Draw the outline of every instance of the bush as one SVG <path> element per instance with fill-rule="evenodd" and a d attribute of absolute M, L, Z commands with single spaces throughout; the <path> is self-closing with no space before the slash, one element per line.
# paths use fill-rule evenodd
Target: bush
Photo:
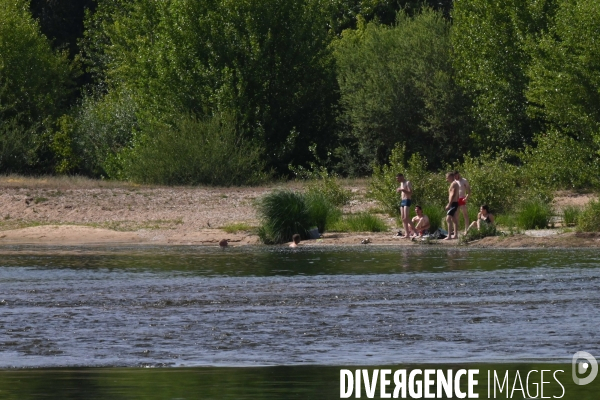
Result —
<path fill-rule="evenodd" d="M 550 221 L 552 214 L 551 208 L 548 204 L 538 200 L 527 200 L 521 204 L 517 213 L 517 225 L 523 229 L 543 229 L 547 227 Z"/>
<path fill-rule="evenodd" d="M 469 181 L 471 188 L 470 202 L 477 205 L 486 204 L 493 210 L 498 213 L 504 212 L 509 210 L 511 205 L 516 204 L 519 197 L 519 172 L 518 168 L 510 164 L 501 158 L 493 158 L 489 156 L 483 156 L 475 158 L 466 155 L 463 164 L 457 166 L 462 176 Z"/>
<path fill-rule="evenodd" d="M 330 202 L 325 193 L 316 191 L 309 191 L 306 193 L 305 198 L 306 204 L 311 222 L 311 224 L 317 226 L 320 233 L 324 233 L 328 226 L 340 219 L 341 215 L 341 211 Z"/>
<path fill-rule="evenodd" d="M 277 190 L 266 195 L 258 201 L 258 211 L 259 217 L 262 221 L 262 225 L 259 229 L 259 236 L 262 242 L 268 244 L 278 244 L 291 241 L 293 234 L 300 234 L 302 239 L 308 238 L 308 230 L 313 226 L 306 200 L 304 195 L 295 192 L 284 190 Z"/>
<path fill-rule="evenodd" d="M 446 218 L 446 214 L 445 210 L 441 207 L 435 206 L 423 206 L 423 211 L 424 215 L 427 215 L 430 221 L 430 232 L 434 232 L 442 226 L 442 221 Z"/>
<path fill-rule="evenodd" d="M 567 206 L 562 210 L 563 218 L 563 226 L 571 226 L 576 225 L 582 210 L 580 208 L 573 206 Z"/>
<path fill-rule="evenodd" d="M 188 185 L 203 184 L 228 186 L 235 185 L 257 184 L 265 180 L 267 176 L 264 172 L 264 163 L 261 159 L 262 148 L 246 140 L 243 135 L 236 130 L 236 123 L 231 116 L 218 116 L 207 119 L 198 119 L 192 116 L 181 116 L 173 126 L 160 123 L 151 123 L 141 127 L 141 133 L 135 138 L 133 147 L 121 153 L 124 177 L 136 182 L 172 185 Z"/>
<path fill-rule="evenodd" d="M 344 218 L 336 222 L 331 228 L 332 231 L 343 232 L 383 232 L 388 230 L 388 226 L 379 218 L 368 213 L 358 213 L 345 216 Z"/>
<path fill-rule="evenodd" d="M 591 200 L 582 211 L 579 216 L 577 222 L 577 230 L 583 232 L 600 232 L 600 201 L 595 201 Z"/>
<path fill-rule="evenodd" d="M 497 230 L 495 224 L 480 223 L 480 229 L 474 228 L 470 229 L 467 234 L 460 237 L 461 241 L 466 242 L 477 240 L 490 236 L 497 236 Z"/>
<path fill-rule="evenodd" d="M 317 163 L 311 162 L 309 169 L 300 166 L 296 167 L 289 165 L 288 167 L 298 178 L 308 180 L 306 185 L 308 194 L 315 193 L 323 194 L 328 201 L 335 206 L 342 206 L 348 203 L 351 199 L 352 195 L 350 191 L 343 188 L 339 182 L 338 176 L 334 173 L 330 173 L 325 166 L 318 166 Z M 316 145 L 308 147 L 318 163 L 323 163 L 316 151 Z"/>

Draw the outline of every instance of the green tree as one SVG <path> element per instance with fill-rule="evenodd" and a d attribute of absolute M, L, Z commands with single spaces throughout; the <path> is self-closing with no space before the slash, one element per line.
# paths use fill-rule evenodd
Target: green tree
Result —
<path fill-rule="evenodd" d="M 269 166 L 285 173 L 290 162 L 309 159 L 309 145 L 314 142 L 325 150 L 334 139 L 334 109 L 337 98 L 334 63 L 328 47 L 330 37 L 327 28 L 327 14 L 318 0 L 287 1 L 283 0 L 216 0 L 198 1 L 188 0 L 138 1 L 105 0 L 100 2 L 98 10 L 88 21 L 89 31 L 86 35 L 86 50 L 88 58 L 99 77 L 107 83 L 108 90 L 125 89 L 131 93 L 140 107 L 139 117 L 145 121 L 157 120 L 168 123 L 182 113 L 194 113 L 202 118 L 223 112 L 234 115 L 240 130 L 267 149 L 263 155 Z"/>
<path fill-rule="evenodd" d="M 72 70 L 65 53 L 57 53 L 52 50 L 49 42 L 40 32 L 38 24 L 32 19 L 29 9 L 29 3 L 24 0 L 0 0 L 0 171 L 30 171 L 35 165 L 38 170 L 51 166 L 51 153 L 42 133 L 51 125 L 52 120 L 65 110 L 68 97 L 72 90 Z"/>
<path fill-rule="evenodd" d="M 535 133 L 539 131 L 539 121 L 527 115 L 527 102 L 525 94 L 529 81 L 526 71 L 531 61 L 529 45 L 534 42 L 540 33 L 548 28 L 556 9 L 556 0 L 515 0 L 499 1 L 477 0 L 455 0 L 453 14 L 452 41 L 455 66 L 459 83 L 474 101 L 473 113 L 480 125 L 475 136 L 480 147 L 506 147 L 519 148 L 530 142 Z"/>
<path fill-rule="evenodd" d="M 346 139 L 353 145 L 358 156 L 349 162 L 363 164 L 384 163 L 395 144 L 400 142 L 405 143 L 408 154 L 417 152 L 424 156 L 432 167 L 439 167 L 442 160 L 452 159 L 467 145 L 470 123 L 466 115 L 468 111 L 467 102 L 461 91 L 454 82 L 450 54 L 449 24 L 440 13 L 427 8 L 413 18 L 402 12 L 398 13 L 396 26 L 388 27 L 375 23 L 361 24 L 358 30 L 345 31 L 343 36 L 334 46 L 338 69 L 338 80 L 341 94 L 342 120 L 347 124 Z"/>
<path fill-rule="evenodd" d="M 551 127 L 581 143 L 585 148 L 591 139 L 595 139 L 600 145 L 600 9 L 596 0 L 565 0 L 560 2 L 553 27 L 544 34 L 535 49 L 533 59 L 528 73 L 531 80 L 527 93 L 531 113 L 546 119 Z"/>

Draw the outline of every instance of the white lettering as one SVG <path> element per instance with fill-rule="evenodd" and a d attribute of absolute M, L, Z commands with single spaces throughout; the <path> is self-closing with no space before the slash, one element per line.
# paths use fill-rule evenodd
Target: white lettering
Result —
<path fill-rule="evenodd" d="M 390 383 L 390 380 L 385 377 L 390 374 L 391 374 L 391 370 L 389 369 L 382 369 L 380 375 L 380 398 L 391 398 L 391 394 L 387 393 L 386 388 Z"/>
<path fill-rule="evenodd" d="M 462 369 L 456 372 L 454 380 L 454 386 L 455 396 L 458 398 L 463 398 L 467 397 L 465 392 L 461 392 L 460 387 L 460 380 L 461 376 L 466 375 L 466 370 Z"/>
<path fill-rule="evenodd" d="M 527 397 L 532 398 L 537 398 L 539 393 L 539 387 L 538 383 L 533 382 L 533 386 L 535 386 L 536 390 L 535 395 L 533 396 L 530 394 L 529 389 L 529 377 L 532 372 L 538 372 L 538 370 L 532 370 L 528 372 L 526 380 Z"/>
<path fill-rule="evenodd" d="M 555 380 L 561 387 L 563 391 L 562 395 L 558 397 L 556 396 L 552 396 L 555 398 L 562 398 L 565 394 L 565 389 L 564 387 L 556 377 L 556 373 L 559 372 L 563 372 L 564 374 L 564 370 L 556 370 L 553 375 Z"/>
<path fill-rule="evenodd" d="M 435 375 L 436 370 L 432 369 L 425 369 L 424 372 L 424 398 L 435 398 L 435 393 L 431 393 L 431 388 L 435 383 L 434 379 L 431 378 L 431 375 Z"/>
<path fill-rule="evenodd" d="M 399 392 L 401 389 L 401 398 L 406 398 L 407 394 L 406 381 L 406 370 L 397 370 L 394 374 L 394 378 L 395 388 L 393 394 L 393 398 L 398 398 L 399 396 Z"/>
<path fill-rule="evenodd" d="M 350 370 L 342 369 L 340 372 L 340 398 L 348 398 L 352 395 L 354 382 L 353 375 Z"/>
<path fill-rule="evenodd" d="M 365 390 L 367 398 L 374 398 L 375 394 L 377 379 L 379 371 L 380 370 L 376 369 L 373 371 L 373 375 L 372 380 L 369 380 L 368 370 L 364 369 L 363 372 L 363 379 L 365 387 Z"/>
<path fill-rule="evenodd" d="M 417 375 L 421 375 L 422 371 L 419 369 L 416 369 L 412 370 L 409 376 L 409 393 L 412 398 L 419 398 L 419 400 L 422 396 L 422 381 L 420 380 L 415 381 L 415 376 Z M 415 390 L 415 385 L 417 389 L 417 391 L 415 391 Z"/>
<path fill-rule="evenodd" d="M 544 376 L 543 378 L 544 372 L 552 372 L 549 370 L 541 370 L 541 379 L 540 386 L 541 398 L 551 398 L 548 396 L 549 397 L 544 397 L 543 393 L 544 387 L 544 383 L 551 383 L 549 382 L 544 382 Z"/>
<path fill-rule="evenodd" d="M 448 369 L 447 372 L 448 376 L 446 378 L 442 370 L 437 370 L 437 398 L 443 398 L 442 391 L 443 388 L 446 397 L 451 398 L 453 397 L 452 384 L 452 370 Z"/>
<path fill-rule="evenodd" d="M 517 370 L 516 373 L 511 392 L 510 397 L 511 398 L 513 397 L 515 390 L 523 392 L 522 393 L 523 397 L 525 397 L 525 390 L 523 387 L 522 381 L 521 379 L 519 370 Z M 516 388 L 516 385 L 518 381 L 519 383 L 520 388 Z"/>
<path fill-rule="evenodd" d="M 474 391 L 474 386 L 478 384 L 478 380 L 474 380 L 474 375 L 478 375 L 480 370 L 476 369 L 478 370 L 468 370 L 468 394 L 469 398 L 479 398 L 479 394 L 475 394 Z"/>
<path fill-rule="evenodd" d="M 355 398 L 361 398 L 361 370 L 356 370 L 355 373 Z"/>

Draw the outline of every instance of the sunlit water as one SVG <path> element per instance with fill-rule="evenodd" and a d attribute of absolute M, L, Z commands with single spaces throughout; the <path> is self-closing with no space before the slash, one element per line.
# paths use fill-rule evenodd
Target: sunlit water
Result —
<path fill-rule="evenodd" d="M 600 256 L 596 250 L 485 250 L 479 251 L 364 247 L 360 249 L 291 250 L 172 248 L 97 249 L 98 254 L 33 255 L 30 248 L 21 248 L 22 254 L 0 256 L 0 368 L 24 367 L 207 366 L 395 365 L 416 363 L 569 362 L 573 353 L 583 350 L 600 355 Z"/>

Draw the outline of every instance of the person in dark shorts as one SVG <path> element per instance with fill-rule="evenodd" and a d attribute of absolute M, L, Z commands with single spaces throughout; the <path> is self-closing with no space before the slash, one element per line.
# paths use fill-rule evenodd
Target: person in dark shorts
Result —
<path fill-rule="evenodd" d="M 454 239 L 458 239 L 458 216 L 457 212 L 459 207 L 458 201 L 459 195 L 459 184 L 454 179 L 454 175 L 451 171 L 446 174 L 446 179 L 449 184 L 450 182 L 449 192 L 448 203 L 445 209 L 447 211 L 447 215 L 446 220 L 448 224 L 448 236 L 444 240 Z"/>

